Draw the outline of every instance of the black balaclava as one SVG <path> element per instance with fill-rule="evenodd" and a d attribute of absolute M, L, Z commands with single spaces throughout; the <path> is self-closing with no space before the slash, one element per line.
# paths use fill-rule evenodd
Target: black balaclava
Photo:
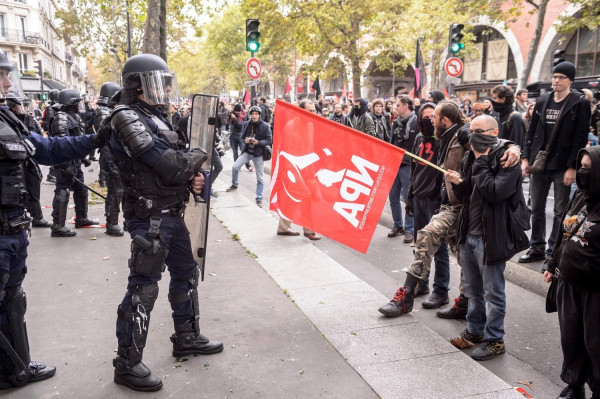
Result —
<path fill-rule="evenodd" d="M 360 101 L 360 106 L 355 105 L 354 114 L 357 118 L 365 114 L 368 110 L 368 100 L 364 98 L 360 98 L 359 103 Z"/>
<path fill-rule="evenodd" d="M 578 187 L 586 197 L 586 202 L 590 205 L 594 205 L 600 202 L 600 146 L 592 146 L 592 147 L 581 149 L 578 154 L 577 161 L 577 168 L 576 182 Z M 592 163 L 591 169 L 581 169 L 581 160 L 585 154 L 590 156 Z"/>
<path fill-rule="evenodd" d="M 422 119 L 421 114 L 425 108 L 431 108 L 435 110 L 435 104 L 430 102 L 421 105 L 419 112 L 419 122 L 420 132 L 426 137 L 430 137 L 434 136 L 434 131 L 435 129 L 433 123 L 433 119 Z"/>
<path fill-rule="evenodd" d="M 496 136 L 487 135 L 482 133 L 471 133 L 469 136 L 469 141 L 472 149 L 479 153 L 484 153 L 488 147 L 493 147 L 498 143 L 498 137 Z"/>
<path fill-rule="evenodd" d="M 502 115 L 503 115 L 512 111 L 513 109 L 513 105 L 509 103 L 502 103 L 491 100 L 492 105 L 494 111 Z"/>

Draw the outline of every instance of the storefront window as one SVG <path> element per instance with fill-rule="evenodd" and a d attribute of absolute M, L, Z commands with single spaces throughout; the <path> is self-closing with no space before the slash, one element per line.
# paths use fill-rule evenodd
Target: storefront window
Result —
<path fill-rule="evenodd" d="M 599 30 L 590 31 L 588 28 L 580 28 L 573 35 L 566 48 L 565 60 L 572 62 L 576 65 L 578 77 L 596 75 L 600 75 L 600 53 Z"/>

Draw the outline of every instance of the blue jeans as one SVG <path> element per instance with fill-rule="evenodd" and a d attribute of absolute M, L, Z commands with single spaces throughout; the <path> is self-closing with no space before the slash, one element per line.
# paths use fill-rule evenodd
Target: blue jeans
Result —
<path fill-rule="evenodd" d="M 403 227 L 402 209 L 401 208 L 400 197 L 406 203 L 409 184 L 409 180 L 410 166 L 403 166 L 400 167 L 389 194 L 389 199 L 394 225 L 396 227 Z M 407 216 L 406 214 L 406 223 L 404 227 L 405 231 L 408 232 L 414 233 L 413 217 Z"/>
<path fill-rule="evenodd" d="M 237 187 L 239 184 L 239 179 L 238 177 L 239 171 L 243 165 L 247 163 L 251 160 L 253 161 L 255 169 L 257 182 L 256 193 L 256 201 L 262 201 L 262 199 L 264 188 L 263 176 L 264 170 L 264 161 L 262 156 L 255 157 L 247 152 L 243 152 L 234 163 L 232 169 L 232 185 Z"/>
<path fill-rule="evenodd" d="M 530 179 L 530 188 L 532 217 L 531 222 L 532 226 L 531 239 L 531 249 L 537 252 L 544 252 L 546 249 L 546 257 L 550 257 L 555 243 L 561 227 L 562 217 L 567 205 L 571 188 L 562 184 L 564 170 L 557 172 L 545 172 L 539 175 L 532 175 Z M 554 206 L 553 215 L 554 215 L 551 233 L 548 239 L 548 245 L 547 249 L 545 248 L 546 242 L 546 203 L 550 188 L 552 183 L 554 183 Z"/>
<path fill-rule="evenodd" d="M 469 234 L 460 248 L 460 256 L 463 275 L 463 288 L 464 294 L 469 300 L 467 316 L 467 330 L 473 334 L 482 335 L 486 341 L 504 341 L 504 320 L 506 312 L 506 302 L 504 273 L 506 262 L 493 265 L 484 265 L 483 259 L 484 255 L 484 244 L 482 236 Z"/>
<path fill-rule="evenodd" d="M 244 142 L 241 136 L 239 137 L 230 136 L 229 139 L 231 148 L 232 148 L 233 153 L 234 161 L 236 161 L 243 146 Z M 248 161 L 245 166 L 249 169 L 250 168 L 250 164 Z"/>
<path fill-rule="evenodd" d="M 435 265 L 435 271 L 433 287 L 433 291 L 444 296 L 448 296 L 450 276 L 449 263 L 449 254 L 447 245 L 444 241 L 434 255 Z M 413 198 L 414 216 L 414 230 L 418 232 L 426 226 L 434 215 L 439 211 L 442 202 L 437 200 L 422 199 L 415 197 Z M 429 279 L 424 281 L 428 286 Z"/>

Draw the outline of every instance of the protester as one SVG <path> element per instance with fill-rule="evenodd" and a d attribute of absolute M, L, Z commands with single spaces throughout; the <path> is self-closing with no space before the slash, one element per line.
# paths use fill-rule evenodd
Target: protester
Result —
<path fill-rule="evenodd" d="M 521 113 L 515 110 L 513 106 L 514 98 L 514 92 L 509 86 L 503 85 L 496 85 L 492 90 L 492 102 L 494 111 L 493 115 L 497 120 L 499 127 L 499 138 L 511 141 L 522 147 L 525 134 L 525 126 Z"/>
<path fill-rule="evenodd" d="M 368 99 L 362 98 L 354 101 L 355 106 L 354 107 L 348 116 L 347 121 L 347 125 L 354 129 L 370 135 L 375 137 L 375 125 L 372 118 L 368 113 Z"/>
<path fill-rule="evenodd" d="M 390 114 L 384 111 L 384 102 L 380 99 L 376 99 L 373 103 L 373 111 L 369 114 L 373 120 L 375 124 L 375 136 L 380 139 L 389 143 L 390 139 L 391 119 Z"/>
<path fill-rule="evenodd" d="M 255 168 L 257 182 L 256 191 L 256 204 L 262 208 L 262 200 L 264 188 L 263 176 L 264 172 L 264 163 L 263 156 L 265 146 L 272 145 L 272 135 L 270 126 L 261 119 L 261 108 L 255 105 L 249 109 L 250 120 L 244 123 L 241 133 L 244 144 L 242 148 L 242 152 L 238 158 L 234 163 L 232 169 L 232 184 L 226 191 L 228 192 L 236 190 L 239 184 L 238 174 L 242 166 L 252 159 Z"/>
<path fill-rule="evenodd" d="M 600 397 L 600 341 L 597 334 L 600 329 L 600 262 L 598 257 L 600 246 L 600 150 L 598 146 L 580 150 L 577 159 L 577 175 L 576 179 L 578 188 L 565 213 L 562 221 L 561 232 L 558 236 L 552 256 L 548 262 L 548 269 L 544 274 L 544 280 L 548 283 L 556 277 L 556 304 L 558 312 L 563 360 L 561 379 L 569 385 L 560 393 L 559 398 L 585 398 L 584 383 L 588 383 L 594 398 Z"/>
<path fill-rule="evenodd" d="M 412 243 L 414 231 L 413 220 L 412 216 L 406 214 L 404 224 L 401 210 L 400 197 L 406 204 L 409 185 L 410 163 L 410 156 L 404 155 L 396 177 L 389 193 L 389 198 L 394 224 L 392 230 L 388 233 L 388 237 L 392 238 L 405 233 L 404 243 Z M 418 119 L 413 110 L 413 101 L 409 96 L 405 95 L 399 98 L 396 105 L 397 117 L 393 124 L 390 139 L 390 143 L 407 151 L 412 151 L 418 130 Z"/>
<path fill-rule="evenodd" d="M 230 115 L 229 125 L 229 130 L 230 134 L 229 139 L 233 154 L 234 161 L 236 161 L 242 151 L 242 148 L 244 143 L 242 139 L 242 130 L 245 114 L 240 103 L 234 104 L 233 110 Z M 253 167 L 251 165 L 249 161 L 245 165 L 249 171 L 253 171 Z"/>
<path fill-rule="evenodd" d="M 482 103 L 476 102 L 478 103 L 474 103 L 472 107 L 472 113 L 471 120 L 476 117 L 484 114 L 485 107 L 484 106 Z"/>
<path fill-rule="evenodd" d="M 487 97 L 485 97 L 482 102 L 484 109 L 484 114 L 487 115 L 491 115 L 491 114 L 493 111 L 493 106 L 491 98 Z"/>
<path fill-rule="evenodd" d="M 524 145 L 523 151 L 522 174 L 527 177 L 530 173 L 530 167 L 535 161 L 540 151 L 548 151 L 548 157 L 539 174 L 532 174 L 530 188 L 532 215 L 531 247 L 527 253 L 519 258 L 519 262 L 526 263 L 542 260 L 550 257 L 560 229 L 561 218 L 569 199 L 570 187 L 575 181 L 576 169 L 576 159 L 578 151 L 586 145 L 589 130 L 590 112 L 590 103 L 581 92 L 571 89 L 576 73 L 576 67 L 571 62 L 563 62 L 554 67 L 552 77 L 553 90 L 543 95 L 537 100 Z M 546 203 L 551 184 L 554 188 L 554 218 L 547 248 L 546 247 Z M 541 270 L 545 270 L 545 263 Z"/>
<path fill-rule="evenodd" d="M 344 116 L 342 104 L 336 103 L 333 108 L 333 112 L 329 117 L 329 119 L 335 122 L 343 125 L 347 125 L 347 118 L 345 114 Z"/>
<path fill-rule="evenodd" d="M 432 90 L 428 95 L 427 101 L 433 103 L 437 105 L 440 101 L 444 100 L 445 98 L 444 92 L 439 90 Z"/>
<path fill-rule="evenodd" d="M 527 105 L 528 91 L 525 89 L 519 89 L 516 94 L 515 100 L 514 104 L 515 110 L 523 114 L 527 111 Z"/>
<path fill-rule="evenodd" d="M 462 160 L 460 172 L 449 170 L 444 176 L 451 182 L 453 192 L 463 203 L 457 222 L 456 240 L 460 250 L 460 257 L 463 274 L 462 278 L 464 295 L 469 299 L 466 329 L 450 342 L 460 348 L 468 347 L 476 343 L 483 343 L 470 355 L 473 359 L 483 361 L 505 353 L 504 332 L 504 320 L 506 312 L 506 301 L 504 271 L 507 261 L 519 250 L 512 234 L 507 216 L 512 210 L 511 203 L 524 203 L 519 164 L 508 168 L 502 168 L 501 159 L 506 151 L 504 145 L 498 138 L 499 131 L 497 121 L 492 116 L 479 116 L 471 122 L 469 135 L 471 149 Z"/>

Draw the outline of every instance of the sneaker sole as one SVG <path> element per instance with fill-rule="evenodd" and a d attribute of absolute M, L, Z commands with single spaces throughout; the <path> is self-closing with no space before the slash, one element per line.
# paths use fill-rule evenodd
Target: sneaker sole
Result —
<path fill-rule="evenodd" d="M 138 387 L 134 386 L 123 380 L 119 377 L 115 375 L 114 378 L 114 382 L 119 385 L 123 385 L 128 387 L 133 390 L 143 392 L 152 392 L 157 391 L 161 389 L 163 385 L 161 380 L 160 385 L 153 386 L 149 387 Z"/>
<path fill-rule="evenodd" d="M 196 355 L 210 355 L 219 353 L 223 351 L 223 347 L 221 347 L 211 351 L 191 351 L 193 350 L 185 351 L 175 351 L 175 349 L 172 353 L 172 356 L 177 358 L 182 357 Z"/>

